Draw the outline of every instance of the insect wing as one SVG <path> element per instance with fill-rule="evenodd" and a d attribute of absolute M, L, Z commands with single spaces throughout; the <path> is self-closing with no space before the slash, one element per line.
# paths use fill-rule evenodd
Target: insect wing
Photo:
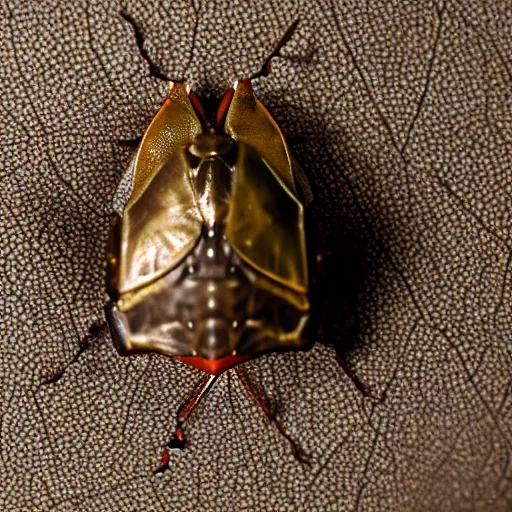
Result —
<path fill-rule="evenodd" d="M 225 131 L 238 141 L 239 145 L 232 195 L 232 202 L 228 218 L 226 233 L 228 240 L 240 257 L 266 276 L 301 294 L 307 293 L 308 279 L 303 207 L 298 198 L 293 170 L 292 159 L 282 133 L 277 124 L 263 105 L 256 97 L 249 83 L 243 81 L 238 83 L 226 116 Z"/>
<path fill-rule="evenodd" d="M 301 204 L 283 182 L 280 177 L 256 151 L 245 144 L 239 144 L 235 177 L 232 191 L 231 206 L 228 217 L 226 233 L 228 240 L 237 253 L 252 266 L 265 275 L 300 293 L 307 293 L 308 279 L 303 214 L 303 208 Z"/>
<path fill-rule="evenodd" d="M 257 98 L 251 86 L 243 81 L 238 84 L 227 113 L 224 129 L 226 133 L 230 135 L 237 141 L 248 144 L 264 159 L 292 193 L 296 194 L 295 180 L 293 175 L 291 157 L 282 133 L 277 124 L 263 105 Z"/>
<path fill-rule="evenodd" d="M 191 143 L 201 132 L 202 128 L 190 102 L 184 84 L 178 84 L 172 89 L 168 98 L 149 127 L 142 141 L 133 166 L 133 185 L 122 216 L 121 239 L 121 248 L 118 285 L 120 293 L 131 291 L 157 278 L 175 266 L 192 248 L 201 234 L 202 217 L 195 204 L 194 195 L 189 173 L 189 165 L 183 148 Z"/>

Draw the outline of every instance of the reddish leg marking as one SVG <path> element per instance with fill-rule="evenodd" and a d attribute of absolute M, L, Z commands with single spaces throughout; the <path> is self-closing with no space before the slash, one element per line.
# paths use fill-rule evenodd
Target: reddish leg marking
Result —
<path fill-rule="evenodd" d="M 202 399 L 209 393 L 219 376 L 206 374 L 197 381 L 190 395 L 178 410 L 177 417 L 177 425 L 174 436 L 170 440 L 167 445 L 167 449 L 162 453 L 161 462 L 158 468 L 153 471 L 155 475 L 164 472 L 169 469 L 169 461 L 170 457 L 168 449 L 173 450 L 182 450 L 188 446 L 183 431 L 183 425 L 189 418 L 192 412 Z"/>

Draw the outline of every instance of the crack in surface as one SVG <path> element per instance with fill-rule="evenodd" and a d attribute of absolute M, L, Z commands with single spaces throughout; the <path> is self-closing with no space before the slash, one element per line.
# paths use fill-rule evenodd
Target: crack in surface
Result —
<path fill-rule="evenodd" d="M 421 93 L 418 103 L 416 111 L 408 128 L 404 142 L 399 152 L 403 155 L 407 147 L 416 122 L 418 119 L 427 95 L 431 76 L 441 36 L 443 20 L 443 15 L 446 7 L 446 3 L 442 3 L 441 7 L 436 6 L 436 10 L 438 18 L 437 30 L 431 52 L 431 57 L 428 63 L 424 87 Z"/>

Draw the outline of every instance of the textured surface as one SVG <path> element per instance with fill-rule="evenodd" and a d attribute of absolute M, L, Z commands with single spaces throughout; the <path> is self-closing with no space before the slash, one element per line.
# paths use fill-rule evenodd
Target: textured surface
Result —
<path fill-rule="evenodd" d="M 233 374 L 226 374 L 187 427 L 191 450 L 171 457 L 172 470 L 157 478 L 151 474 L 173 425 L 174 412 L 198 378 L 195 371 L 162 356 L 119 357 L 105 334 L 55 384 L 41 383 L 73 359 L 90 323 L 103 320 L 103 255 L 114 188 L 131 155 L 117 140 L 140 136 L 165 97 L 165 85 L 149 77 L 130 26 L 119 17 L 119 3 L 93 0 L 89 2 L 14 2 L 1 4 L 2 102 L 0 308 L 1 418 L 0 509 L 4 511 L 325 510 L 505 511 L 512 507 L 511 287 L 512 111 L 512 21 L 508 1 L 426 2 L 250 2 L 218 0 L 206 3 L 133 1 L 121 6 L 139 22 L 151 56 L 169 76 L 198 84 L 205 91 L 222 92 L 234 78 L 254 72 L 278 35 L 297 16 L 302 20 L 296 35 L 273 65 L 273 74 L 254 87 L 289 137 L 301 137 L 291 146 L 311 177 L 317 196 L 316 211 L 333 251 L 332 281 L 346 286 L 332 309 L 337 312 L 322 336 L 352 335 L 345 356 L 375 393 L 386 392 L 383 404 L 362 397 L 334 359 L 334 350 L 318 343 L 309 353 L 266 356 L 250 364 L 259 382 L 280 403 L 279 416 L 312 460 L 303 466 L 290 455 L 288 444 L 252 404 Z"/>

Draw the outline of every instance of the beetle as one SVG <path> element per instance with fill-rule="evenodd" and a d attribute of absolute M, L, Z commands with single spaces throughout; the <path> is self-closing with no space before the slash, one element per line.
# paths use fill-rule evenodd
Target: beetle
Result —
<path fill-rule="evenodd" d="M 105 312 L 112 339 L 120 355 L 156 353 L 168 356 L 201 370 L 202 374 L 191 394 L 178 410 L 176 430 L 166 447 L 171 450 L 187 447 L 183 425 L 199 402 L 207 395 L 221 374 L 233 368 L 249 395 L 289 442 L 294 456 L 303 463 L 308 459 L 276 415 L 275 407 L 241 363 L 268 352 L 307 349 L 312 345 L 318 324 L 312 321 L 312 264 L 318 260 L 306 243 L 305 209 L 312 200 L 312 193 L 304 172 L 292 155 L 280 128 L 253 91 L 251 81 L 269 74 L 271 61 L 293 34 L 298 22 L 294 22 L 277 43 L 260 70 L 249 78 L 240 80 L 226 92 L 212 113 L 186 83 L 169 81 L 150 60 L 143 47 L 143 41 L 132 17 L 122 14 L 135 30 L 138 46 L 153 75 L 169 82 L 168 97 L 147 129 L 115 193 L 113 223 L 107 246 L 106 267 L 106 288 L 108 296 Z M 343 360 L 338 357 L 338 362 L 365 396 L 372 396 Z M 94 325 L 71 364 L 76 362 L 100 330 Z M 168 470 L 169 452 L 166 448 L 155 474 Z M 63 370 L 44 383 L 53 383 L 62 377 Z"/>
<path fill-rule="evenodd" d="M 248 79 L 238 81 L 224 94 L 213 113 L 208 113 L 201 99 L 184 83 L 169 81 L 168 97 L 146 131 L 114 198 L 114 218 L 107 251 L 107 292 L 110 299 L 106 307 L 106 314 L 112 337 L 119 353 L 124 356 L 149 352 L 166 355 L 197 368 L 206 374 L 178 413 L 178 428 L 168 448 L 182 448 L 185 444 L 182 426 L 199 400 L 205 396 L 222 373 L 234 367 L 251 396 L 271 418 L 274 412 L 239 364 L 264 353 L 304 348 L 311 343 L 305 333 L 310 315 L 308 255 L 306 243 L 304 206 L 311 201 L 311 192 L 304 173 L 293 157 L 280 128 L 254 92 L 250 81 L 269 73 L 271 60 L 289 39 L 297 25 L 295 21 L 279 41 L 259 72 Z M 301 459 L 300 451 L 281 424 L 280 430 L 291 441 L 293 453 Z M 164 468 L 169 456 L 164 455 Z"/>
<path fill-rule="evenodd" d="M 182 361 L 215 375 L 258 353 L 279 349 L 300 348 L 303 344 L 302 335 L 309 313 L 307 261 L 303 206 L 288 148 L 279 128 L 254 93 L 249 81 L 242 81 L 222 99 L 214 124 L 207 119 L 199 101 L 184 84 L 171 84 L 168 98 L 146 132 L 128 172 L 132 185 L 127 194 L 125 183 L 121 184 L 107 258 L 107 291 L 111 299 L 107 309 L 113 337 L 121 354 L 153 352 L 180 357 Z"/>

